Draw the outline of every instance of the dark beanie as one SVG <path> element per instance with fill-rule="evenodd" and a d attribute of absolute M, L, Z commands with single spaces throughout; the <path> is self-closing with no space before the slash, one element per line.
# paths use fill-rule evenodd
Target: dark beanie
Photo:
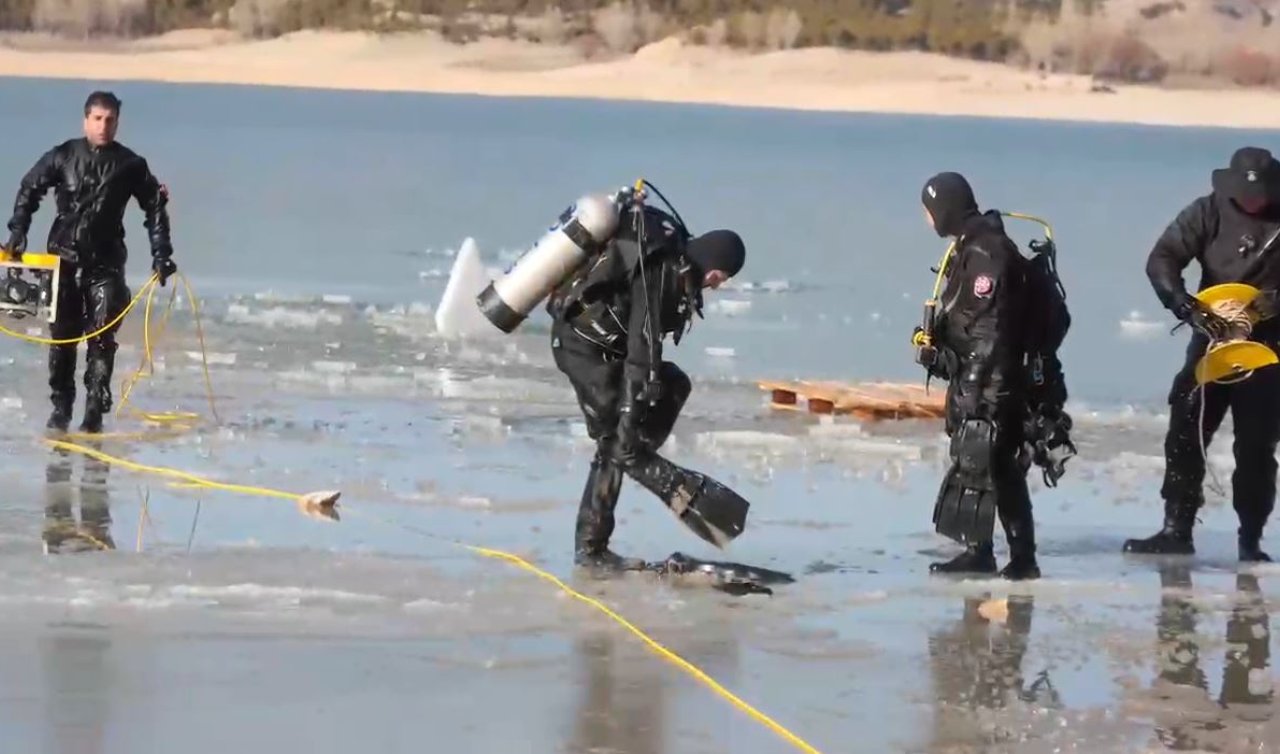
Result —
<path fill-rule="evenodd" d="M 730 230 L 721 229 L 708 232 L 690 240 L 687 247 L 687 254 L 690 259 L 703 273 L 713 270 L 721 270 L 731 277 L 737 274 L 743 267 L 745 260 L 745 247 L 740 235 Z"/>
<path fill-rule="evenodd" d="M 922 202 L 932 215 L 937 233 L 942 237 L 960 235 L 966 219 L 980 212 L 971 186 L 963 176 L 954 172 L 944 172 L 936 175 L 927 182 L 922 190 Z"/>

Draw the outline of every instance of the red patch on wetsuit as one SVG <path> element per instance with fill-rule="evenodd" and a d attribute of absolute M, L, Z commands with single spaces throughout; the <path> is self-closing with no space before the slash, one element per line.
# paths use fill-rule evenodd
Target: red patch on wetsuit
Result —
<path fill-rule="evenodd" d="M 994 289 L 995 283 L 993 279 L 986 275 L 979 275 L 974 279 L 973 289 L 974 295 L 981 298 L 985 298 L 990 296 Z"/>

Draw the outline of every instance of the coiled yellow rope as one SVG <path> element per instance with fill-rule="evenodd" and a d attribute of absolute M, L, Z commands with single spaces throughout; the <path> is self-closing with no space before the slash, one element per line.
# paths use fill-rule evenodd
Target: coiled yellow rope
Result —
<path fill-rule="evenodd" d="M 154 338 L 151 332 L 151 314 L 157 286 L 159 282 L 158 276 L 153 274 L 117 315 L 112 320 L 93 332 L 70 338 L 54 339 L 14 331 L 0 324 L 0 333 L 30 343 L 52 346 L 80 344 L 101 336 L 117 327 L 145 296 L 146 300 L 143 331 L 144 348 L 142 362 L 132 375 L 121 383 L 122 398 L 116 411 L 117 418 L 126 406 L 133 388 L 147 370 L 154 375 L 153 346 Z M 188 280 L 180 271 L 175 276 L 184 286 L 197 329 L 206 389 L 211 411 L 215 421 L 219 421 L 207 361 L 207 355 L 197 299 Z M 199 415 L 191 412 L 145 412 L 134 409 L 133 413 L 143 421 L 156 425 L 172 425 L 172 429 L 184 430 L 192 428 Z M 156 337 L 163 332 L 175 305 L 178 289 L 174 286 Z"/>

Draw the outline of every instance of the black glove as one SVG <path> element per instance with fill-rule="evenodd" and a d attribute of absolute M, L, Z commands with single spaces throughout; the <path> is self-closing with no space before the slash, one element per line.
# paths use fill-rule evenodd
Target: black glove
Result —
<path fill-rule="evenodd" d="M 1065 473 L 1066 462 L 1077 454 L 1077 450 L 1072 441 L 1069 434 L 1073 424 L 1072 418 L 1065 411 L 1048 409 L 1043 407 L 1029 417 L 1025 425 L 1025 440 L 1031 461 L 1042 469 L 1044 480 L 1048 487 L 1056 487 L 1058 481 Z"/>
<path fill-rule="evenodd" d="M 937 360 L 938 352 L 934 346 L 923 341 L 924 328 L 916 326 L 913 331 L 911 340 L 915 348 L 915 362 L 929 370 L 931 370 Z"/>
<path fill-rule="evenodd" d="M 162 287 L 165 285 L 167 279 L 177 271 L 177 266 L 169 256 L 155 258 L 153 262 L 153 270 L 158 277 L 159 282 Z"/>
<path fill-rule="evenodd" d="M 1174 313 L 1183 322 L 1188 324 L 1212 340 L 1221 340 L 1229 335 L 1231 327 L 1230 323 L 1192 297 L 1188 297 L 1185 301 L 1178 306 Z"/>
<path fill-rule="evenodd" d="M 917 346 L 916 362 L 925 367 L 928 374 L 932 377 L 947 381 L 951 381 L 959 369 L 959 361 L 954 351 L 948 348 L 940 348 L 933 346 Z"/>
<path fill-rule="evenodd" d="M 4 251 L 14 257 L 19 257 L 27 250 L 27 237 L 25 232 L 15 230 L 12 231 L 8 242 L 4 247 Z"/>
<path fill-rule="evenodd" d="M 1260 320 L 1265 320 L 1275 316 L 1280 312 L 1280 291 L 1273 289 L 1260 291 L 1260 292 L 1251 305 L 1251 307 Z"/>

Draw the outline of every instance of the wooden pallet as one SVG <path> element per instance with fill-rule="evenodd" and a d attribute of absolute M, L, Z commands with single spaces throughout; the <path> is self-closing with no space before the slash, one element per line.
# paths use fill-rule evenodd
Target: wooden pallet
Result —
<path fill-rule="evenodd" d="M 923 385 L 878 382 L 853 384 L 827 381 L 759 381 L 758 385 L 762 390 L 771 391 L 771 407 L 787 410 L 806 410 L 810 413 L 825 414 L 846 414 L 869 420 L 893 420 L 923 418 L 941 418 L 944 414 L 944 399 L 945 385 L 936 386 L 926 394 Z"/>

